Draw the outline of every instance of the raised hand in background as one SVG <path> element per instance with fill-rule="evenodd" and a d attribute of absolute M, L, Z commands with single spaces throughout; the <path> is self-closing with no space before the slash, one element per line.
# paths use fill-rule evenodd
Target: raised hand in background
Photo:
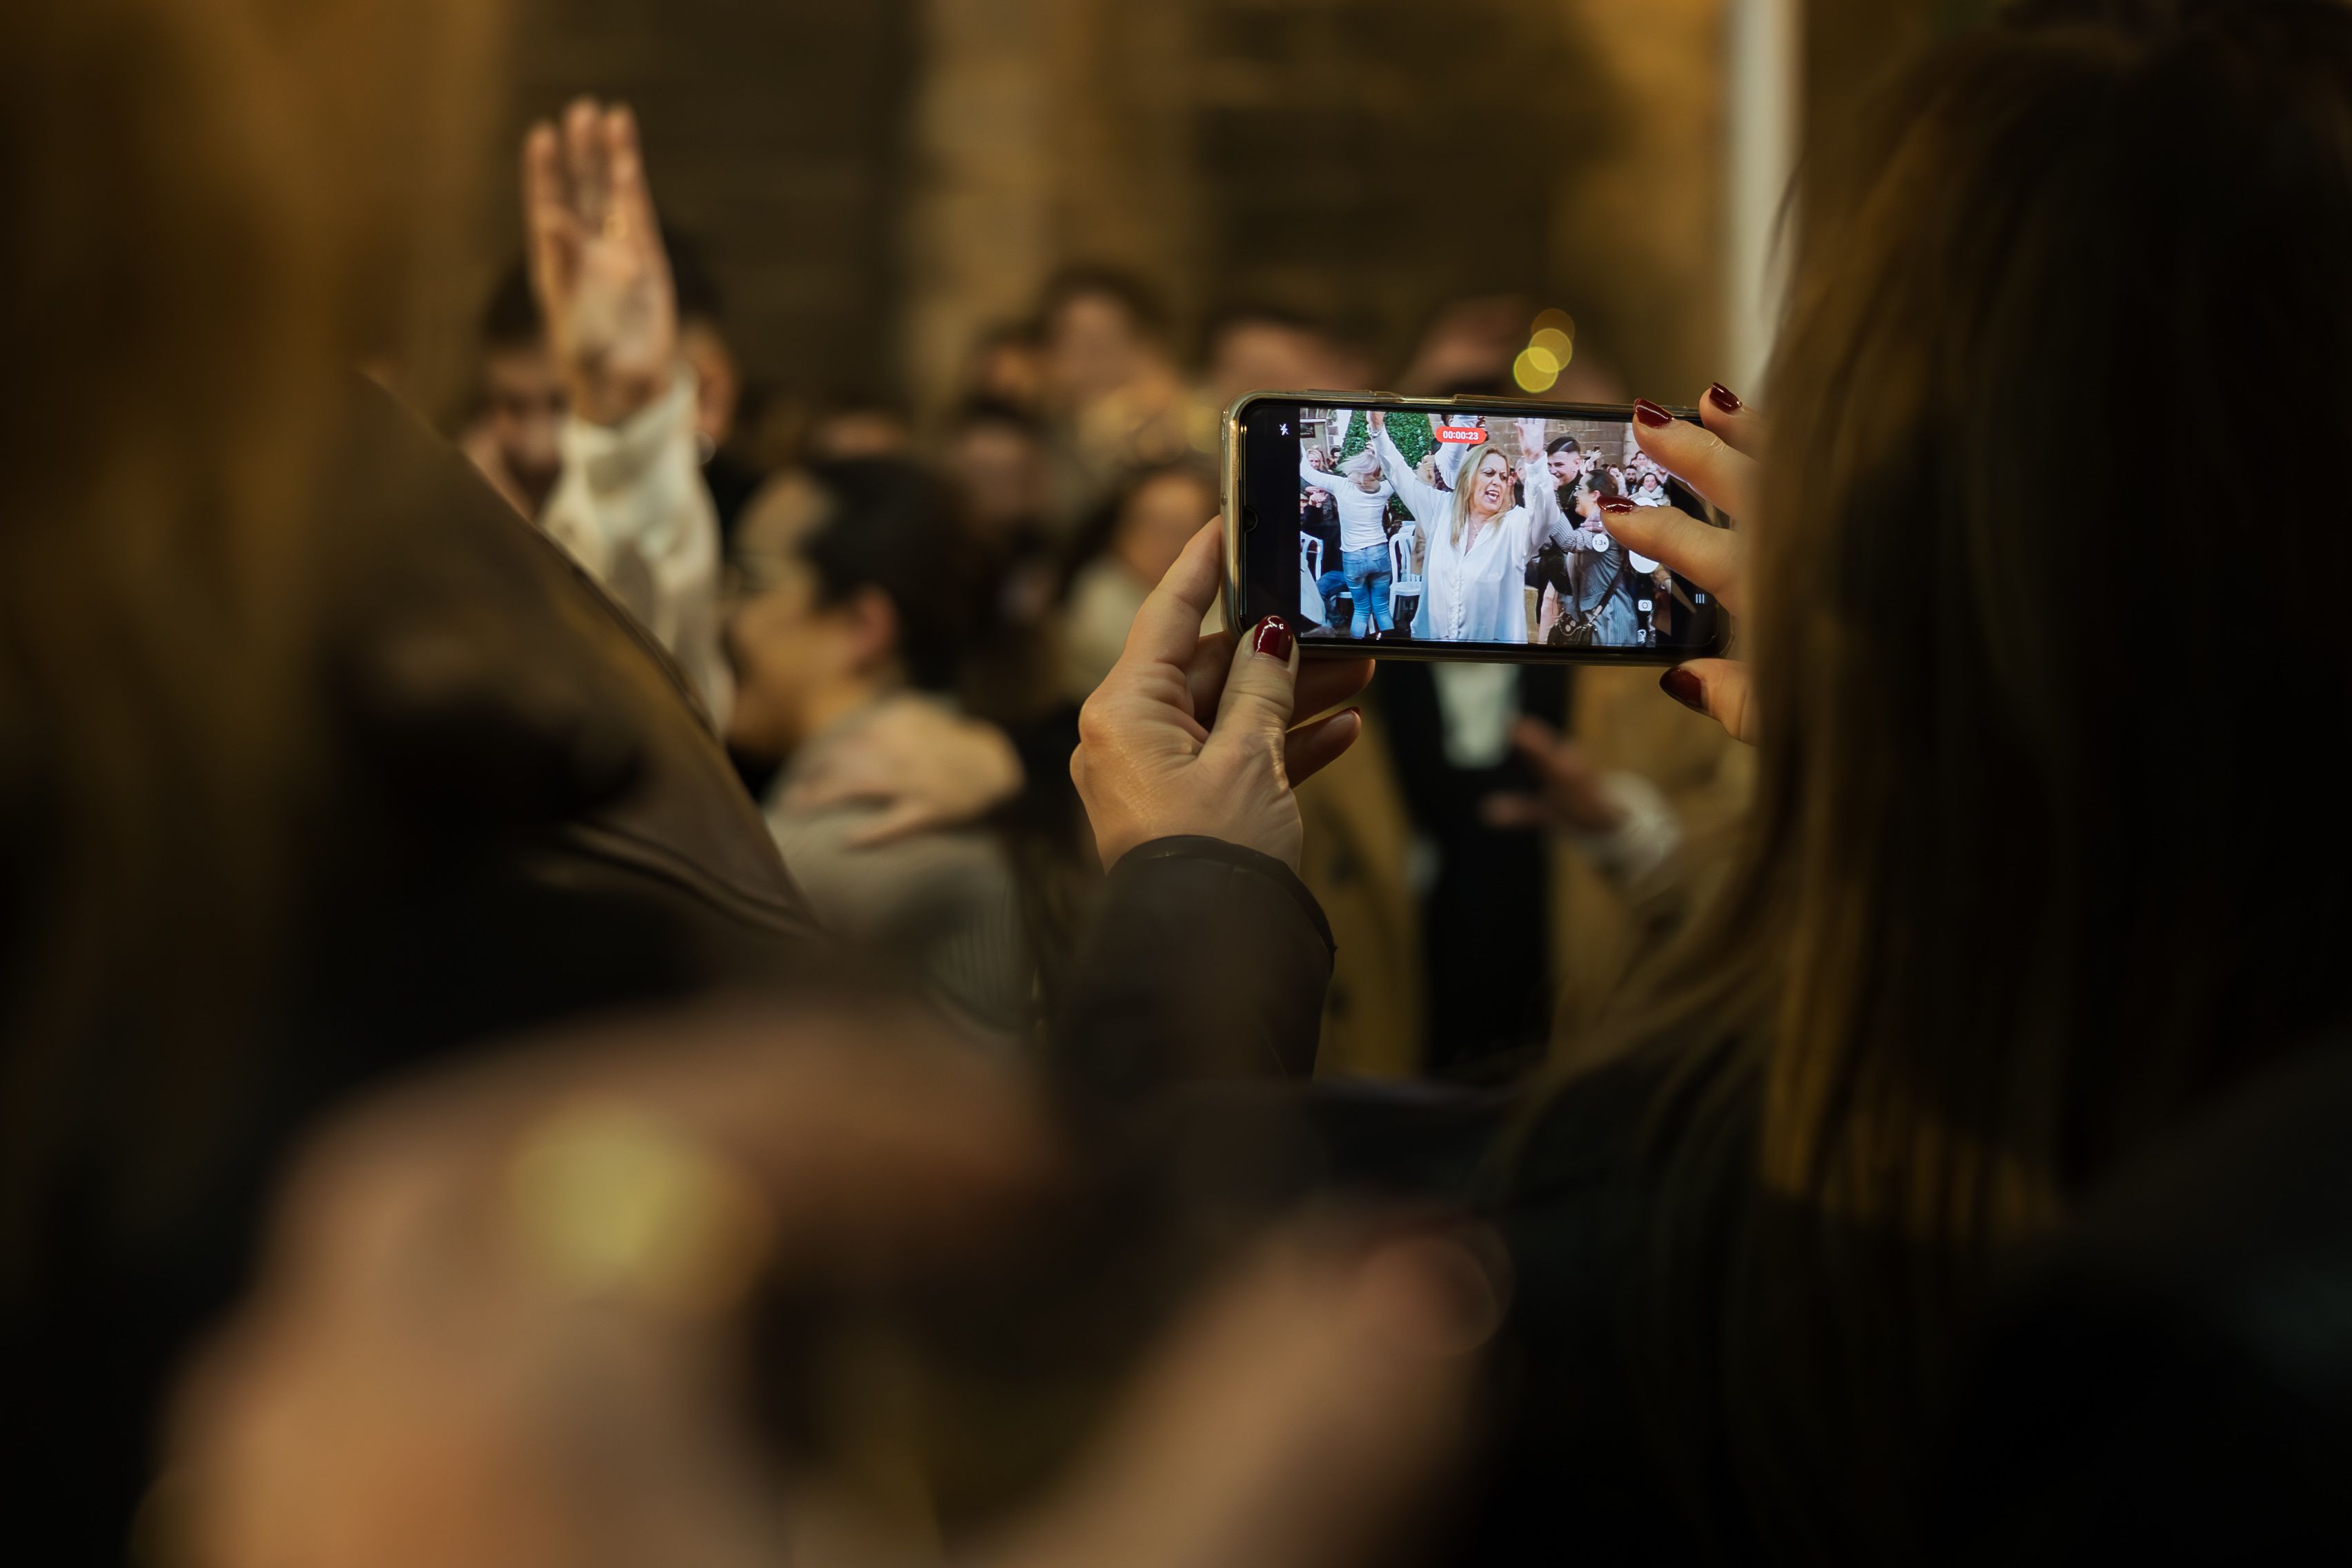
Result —
<path fill-rule="evenodd" d="M 1546 422 L 1541 419 L 1524 418 L 1516 421 L 1516 427 L 1519 457 L 1523 466 L 1531 460 L 1539 464 L 1546 458 Z"/>
<path fill-rule="evenodd" d="M 646 181 L 635 121 L 630 110 L 582 99 L 568 108 L 561 125 L 542 121 L 529 132 L 523 153 L 523 194 L 530 272 L 555 356 L 578 415 L 602 426 L 621 426 L 670 388 L 679 351 L 672 275 Z"/>

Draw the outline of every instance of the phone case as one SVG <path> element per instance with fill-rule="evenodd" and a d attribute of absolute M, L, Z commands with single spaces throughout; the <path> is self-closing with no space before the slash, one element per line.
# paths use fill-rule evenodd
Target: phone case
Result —
<path fill-rule="evenodd" d="M 1224 547 L 1224 606 L 1228 630 L 1242 635 L 1248 622 L 1243 500 L 1246 476 L 1246 415 L 1255 405 L 1266 403 L 1316 406 L 1376 405 L 1398 413 L 1445 414 L 1469 410 L 1501 412 L 1511 417 L 1631 421 L 1631 405 L 1573 404 L 1500 397 L 1413 398 L 1387 393 L 1350 393 L 1311 389 L 1246 393 L 1228 407 L 1223 417 L 1220 491 Z M 1726 639 L 1725 618 L 1718 608 L 1710 619 L 1716 634 L 1704 644 L 1640 647 L 1562 647 L 1541 644 L 1450 643 L 1431 640 L 1361 641 L 1351 638 L 1299 639 L 1301 657 L 1493 663 L 1667 666 L 1721 653 Z M 1721 525 L 1723 520 L 1694 494 L 1691 498 L 1706 521 Z M 1698 422 L 1696 409 L 1669 406 L 1675 418 Z"/>

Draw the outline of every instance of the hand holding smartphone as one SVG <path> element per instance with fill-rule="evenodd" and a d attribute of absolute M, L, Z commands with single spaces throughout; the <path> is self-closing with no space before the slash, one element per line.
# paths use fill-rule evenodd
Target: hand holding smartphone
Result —
<path fill-rule="evenodd" d="M 1236 632 L 1278 613 L 1298 631 L 1304 654 L 1512 662 L 1676 663 L 1718 652 L 1726 631 L 1722 609 L 1706 592 L 1616 541 L 1608 520 L 1640 507 L 1672 507 L 1704 517 L 1706 506 L 1641 449 L 1632 405 L 1546 405 L 1497 399 L 1410 400 L 1381 395 L 1276 393 L 1246 395 L 1228 412 L 1223 437 L 1228 617 Z"/>

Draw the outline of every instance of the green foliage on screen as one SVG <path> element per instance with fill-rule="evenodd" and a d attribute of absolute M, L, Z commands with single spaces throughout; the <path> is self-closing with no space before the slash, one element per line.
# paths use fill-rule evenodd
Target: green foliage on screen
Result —
<path fill-rule="evenodd" d="M 1428 416 L 1416 412 L 1390 413 L 1385 423 L 1391 438 L 1409 463 L 1416 467 L 1437 445 Z M 1337 459 L 1340 464 L 1370 444 L 1370 420 L 1358 410 Z"/>

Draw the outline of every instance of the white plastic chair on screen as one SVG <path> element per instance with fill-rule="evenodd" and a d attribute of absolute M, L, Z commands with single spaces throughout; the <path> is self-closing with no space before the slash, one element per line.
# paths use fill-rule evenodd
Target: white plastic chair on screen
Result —
<path fill-rule="evenodd" d="M 1328 623 L 1328 618 L 1319 588 L 1324 552 L 1323 540 L 1301 531 L 1301 574 L 1299 604 L 1302 612 L 1317 623 Z"/>
<path fill-rule="evenodd" d="M 1423 579 L 1412 568 L 1418 525 L 1409 524 L 1401 528 L 1388 542 L 1391 563 L 1392 593 L 1418 597 L 1422 592 Z"/>

